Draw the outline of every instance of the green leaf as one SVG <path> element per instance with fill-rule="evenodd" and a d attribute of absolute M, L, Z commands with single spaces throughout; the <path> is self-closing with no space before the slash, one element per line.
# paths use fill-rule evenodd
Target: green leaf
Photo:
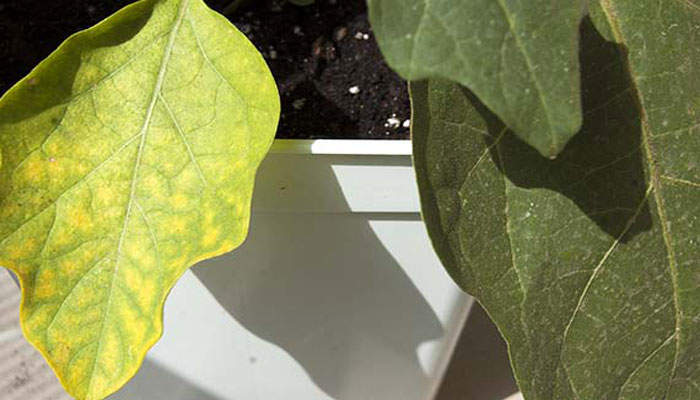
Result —
<path fill-rule="evenodd" d="M 388 62 L 400 75 L 409 80 L 432 78 L 449 79 L 469 88 L 517 134 L 546 157 L 556 156 L 568 141 L 580 128 L 582 119 L 580 99 L 578 49 L 578 25 L 587 0 L 536 0 L 526 1 L 504 0 L 368 0 L 371 21 L 381 49 Z"/>
<path fill-rule="evenodd" d="M 700 37 L 700 15 L 690 2 L 654 3 L 609 0 L 593 12 L 600 29 L 630 49 L 603 40 L 589 20 L 583 21 L 581 59 L 584 120 L 582 129 L 555 160 L 546 160 L 519 139 L 467 89 L 446 81 L 434 80 L 412 84 L 414 155 L 425 221 L 436 250 L 452 277 L 483 304 L 508 343 L 515 375 L 526 400 L 582 399 L 686 399 L 700 396 L 700 183 L 700 114 L 700 69 L 692 67 L 700 60 L 700 50 L 692 45 Z"/>
<path fill-rule="evenodd" d="M 274 138 L 280 107 L 275 84 L 263 60 L 249 41 L 221 16 L 208 9 L 202 0 L 144 0 L 129 6 L 89 30 L 75 34 L 0 100 L 0 144 L 3 160 L 0 176 L 0 264 L 10 268 L 20 277 L 22 289 L 21 321 L 26 338 L 42 352 L 69 393 L 79 399 L 101 399 L 120 388 L 137 370 L 145 354 L 162 334 L 162 307 L 169 290 L 185 270 L 197 261 L 230 251 L 242 242 L 247 232 L 254 173 Z"/>
<path fill-rule="evenodd" d="M 666 243 L 669 269 L 673 279 L 676 310 L 676 339 L 673 354 L 673 363 L 666 395 L 671 399 L 700 397 L 700 276 L 698 272 L 700 264 L 700 165 L 700 49 L 697 44 L 700 40 L 700 4 L 695 0 L 683 0 L 644 5 L 631 0 L 603 0 L 593 9 L 598 27 L 607 25 L 615 41 L 629 47 L 629 68 L 639 92 L 646 152 L 652 169 L 652 178 L 656 187 L 655 196 Z M 649 379 L 650 372 L 639 379 Z"/>

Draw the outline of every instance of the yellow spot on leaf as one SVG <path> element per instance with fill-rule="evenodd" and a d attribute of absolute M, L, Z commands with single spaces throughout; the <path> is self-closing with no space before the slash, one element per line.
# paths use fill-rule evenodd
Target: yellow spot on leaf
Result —
<path fill-rule="evenodd" d="M 22 244 L 11 247 L 9 255 L 11 259 L 16 259 L 29 258 L 35 255 L 35 253 L 38 249 L 39 245 L 38 241 L 34 238 L 29 238 Z"/>
<path fill-rule="evenodd" d="M 39 158 L 35 155 L 32 155 L 25 163 L 20 171 L 21 177 L 25 180 L 31 183 L 37 183 L 43 179 L 46 170 L 43 166 L 45 161 Z"/>
<path fill-rule="evenodd" d="M 147 329 L 143 319 L 134 308 L 125 307 L 120 310 L 121 314 L 121 320 L 124 322 L 121 327 L 125 335 L 131 339 L 136 343 L 142 343 L 146 337 Z"/>
<path fill-rule="evenodd" d="M 37 281 L 37 285 L 35 291 L 35 296 L 37 300 L 44 300 L 52 297 L 57 294 L 56 276 L 52 269 L 48 269 L 40 272 Z"/>
<path fill-rule="evenodd" d="M 120 198 L 120 193 L 114 185 L 100 185 L 95 191 L 94 196 L 96 204 L 96 208 L 103 208 L 108 205 L 113 204 L 115 200 Z"/>
<path fill-rule="evenodd" d="M 170 220 L 168 224 L 168 228 L 171 232 L 179 234 L 185 230 L 187 226 L 187 224 L 184 218 L 179 217 L 175 217 Z"/>
<path fill-rule="evenodd" d="M 138 292 L 143 282 L 143 278 L 141 276 L 134 268 L 124 268 L 122 269 L 124 276 L 125 281 L 128 289 L 133 292 Z"/>
<path fill-rule="evenodd" d="M 145 280 L 137 293 L 137 299 L 140 306 L 142 310 L 148 310 L 152 307 L 155 296 L 157 292 L 157 288 L 153 280 Z"/>
<path fill-rule="evenodd" d="M 185 208 L 188 203 L 189 199 L 182 193 L 177 193 L 171 197 L 170 205 L 176 210 L 180 210 L 184 208 Z"/>
<path fill-rule="evenodd" d="M 209 247 L 215 244 L 219 238 L 220 233 L 219 229 L 213 228 L 206 230 L 206 232 L 202 238 L 202 245 L 205 247 Z"/>
<path fill-rule="evenodd" d="M 79 231 L 85 232 L 93 229 L 94 225 L 94 217 L 90 214 L 87 213 L 84 207 L 74 207 L 71 211 L 68 217 L 69 222 L 73 228 Z"/>

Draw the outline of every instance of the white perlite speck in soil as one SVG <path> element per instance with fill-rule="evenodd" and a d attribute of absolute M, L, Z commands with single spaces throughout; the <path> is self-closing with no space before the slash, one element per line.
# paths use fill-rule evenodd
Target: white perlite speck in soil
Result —
<path fill-rule="evenodd" d="M 401 121 L 397 118 L 395 116 L 391 116 L 393 117 L 387 119 L 387 123 L 384 125 L 393 129 L 394 129 L 398 128 L 401 124 Z"/>
<path fill-rule="evenodd" d="M 368 40 L 369 38 L 369 34 L 359 31 L 354 35 L 355 39 L 360 40 Z"/>

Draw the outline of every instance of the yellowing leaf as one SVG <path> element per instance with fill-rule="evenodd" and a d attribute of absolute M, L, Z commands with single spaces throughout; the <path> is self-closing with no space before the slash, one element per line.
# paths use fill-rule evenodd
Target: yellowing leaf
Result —
<path fill-rule="evenodd" d="M 0 264 L 10 268 L 20 277 L 23 293 L 21 320 L 25 336 L 42 352 L 70 394 L 79 399 L 99 399 L 111 394 L 135 374 L 147 350 L 158 340 L 162 331 L 162 307 L 168 292 L 183 272 L 197 261 L 232 250 L 242 242 L 247 232 L 254 175 L 273 138 L 279 115 L 279 100 L 273 80 L 261 56 L 247 39 L 222 17 L 207 8 L 201 0 L 144 0 L 129 6 L 89 30 L 74 35 L 0 100 L 0 145 L 3 163 L 0 172 Z"/>

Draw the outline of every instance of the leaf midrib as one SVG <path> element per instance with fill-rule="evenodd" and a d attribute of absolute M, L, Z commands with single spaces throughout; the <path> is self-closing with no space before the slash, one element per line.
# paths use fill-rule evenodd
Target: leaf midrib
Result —
<path fill-rule="evenodd" d="M 639 89 L 636 71 L 628 58 L 625 63 L 629 70 L 632 83 L 638 94 L 638 105 L 642 122 L 642 128 L 643 142 L 651 179 L 654 187 L 654 196 L 661 225 L 664 242 L 667 251 L 669 268 L 673 291 L 673 298 L 675 313 L 675 329 L 676 341 L 673 365 L 669 378 L 667 389 L 664 397 L 667 398 L 673 381 L 678 363 L 680 351 L 680 342 L 679 335 L 681 327 L 679 291 L 677 266 L 669 227 L 669 223 L 664 206 L 664 200 L 661 194 L 661 177 L 657 168 L 651 143 L 651 129 L 644 104 L 644 99 Z M 609 0 L 601 0 L 600 4 L 606 18 L 609 22 L 612 33 L 617 41 L 624 44 L 626 41 L 615 15 L 614 7 Z"/>
<path fill-rule="evenodd" d="M 650 176 L 650 185 L 642 205 L 648 196 L 653 194 L 661 224 L 663 238 L 668 257 L 668 268 L 672 283 L 675 314 L 675 331 L 671 337 L 676 337 L 676 342 L 674 360 L 665 397 L 667 397 L 674 377 L 680 351 L 680 341 L 677 337 L 680 331 L 680 309 L 678 295 L 678 272 L 667 218 L 663 204 L 663 199 L 660 193 L 661 189 L 661 177 L 657 169 L 651 142 L 650 133 L 651 129 L 649 125 L 648 117 L 645 111 L 644 100 L 639 88 L 636 71 L 628 58 L 623 60 L 630 72 L 631 86 L 638 94 L 637 99 L 637 106 L 641 116 L 644 153 Z M 625 44 L 626 41 L 616 17 L 614 7 L 609 0 L 600 0 L 601 8 L 611 29 L 616 42 Z M 566 335 L 583 299 L 586 295 L 588 287 L 597 274 L 598 269 L 603 265 L 605 258 L 594 271 L 579 299 L 579 301 L 565 330 L 562 341 L 562 356 L 565 348 Z M 631 375 L 630 375 L 620 389 L 620 393 L 624 388 Z M 618 241 L 617 239 L 609 251 L 615 248 Z M 573 382 L 569 382 L 572 389 L 575 393 Z M 638 213 L 629 221 L 634 222 Z M 566 369 L 566 365 L 561 359 L 562 366 Z M 665 339 L 664 344 L 669 340 Z M 625 231 L 629 228 L 629 224 Z"/>
<path fill-rule="evenodd" d="M 102 349 L 105 330 L 107 319 L 113 296 L 113 291 L 118 270 L 119 262 L 121 258 L 122 249 L 135 199 L 135 194 L 139 177 L 139 173 L 142 157 L 146 142 L 147 135 L 167 71 L 167 69 L 172 53 L 177 35 L 183 21 L 189 4 L 189 0 L 182 0 L 179 8 L 177 17 L 173 24 L 169 38 L 160 65 L 158 74 L 151 97 L 151 101 L 147 110 L 140 133 L 141 139 L 134 165 L 132 175 L 130 192 L 121 233 L 119 239 L 114 265 L 114 270 L 110 281 L 106 304 L 104 310 L 97 347 L 92 364 L 88 386 L 88 396 L 92 394 L 95 374 L 95 368 Z"/>

